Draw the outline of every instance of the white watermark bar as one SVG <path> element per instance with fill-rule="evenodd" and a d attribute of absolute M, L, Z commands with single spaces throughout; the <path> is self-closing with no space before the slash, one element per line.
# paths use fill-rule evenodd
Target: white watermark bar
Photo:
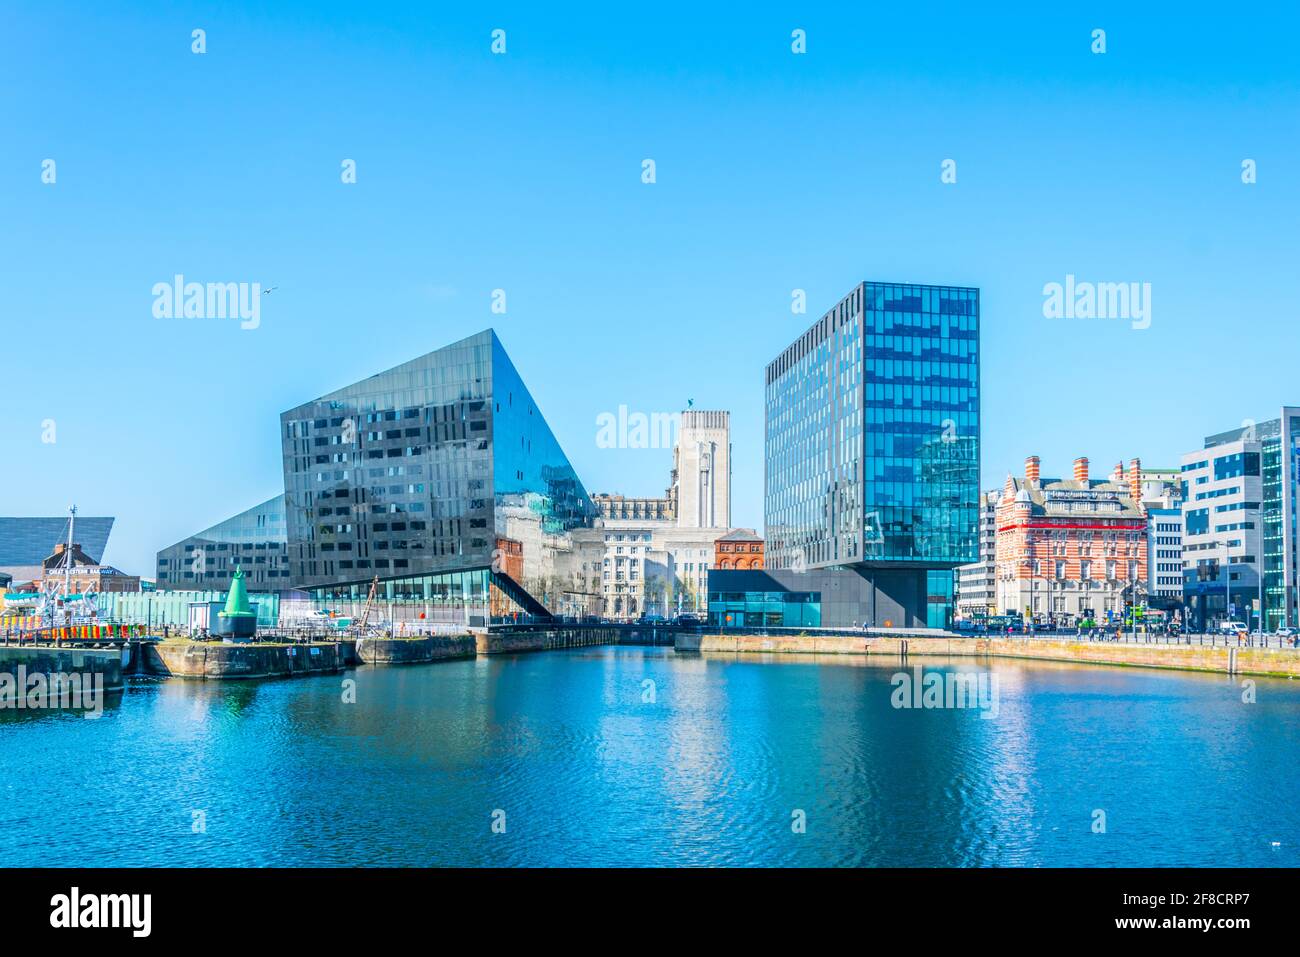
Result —
<path fill-rule="evenodd" d="M 88 719 L 102 716 L 105 688 L 103 672 L 79 673 L 28 671 L 25 664 L 18 664 L 12 672 L 0 672 L 0 710 L 82 710 Z"/>

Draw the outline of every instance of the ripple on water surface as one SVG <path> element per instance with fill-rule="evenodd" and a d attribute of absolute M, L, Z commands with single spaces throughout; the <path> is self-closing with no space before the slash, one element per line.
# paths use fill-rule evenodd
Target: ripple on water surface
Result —
<path fill-rule="evenodd" d="M 675 655 L 667 649 L 599 648 L 396 668 L 365 668 L 340 676 L 240 683 L 141 682 L 111 700 L 97 721 L 72 713 L 0 712 L 0 865 L 57 865 L 941 865 L 1297 865 L 1300 845 L 1300 683 L 1258 679 L 1254 704 L 1243 703 L 1240 685 L 1218 676 L 1015 662 L 926 661 L 926 670 L 976 669 L 997 679 L 997 716 L 969 709 L 896 708 L 891 701 L 893 667 L 849 659 Z M 342 678 L 355 679 L 355 703 L 344 703 Z"/>

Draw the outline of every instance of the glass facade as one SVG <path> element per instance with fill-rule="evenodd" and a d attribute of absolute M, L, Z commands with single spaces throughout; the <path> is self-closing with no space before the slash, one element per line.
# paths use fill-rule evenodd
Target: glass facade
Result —
<path fill-rule="evenodd" d="M 96 603 L 101 617 L 106 620 L 130 624 L 141 624 L 151 627 L 171 626 L 175 627 L 189 624 L 190 603 L 225 603 L 228 590 L 176 590 L 129 593 L 102 592 L 96 595 Z M 255 594 L 250 602 L 257 615 L 259 628 L 270 628 L 278 625 L 281 603 L 279 593 L 272 591 Z"/>
<path fill-rule="evenodd" d="M 747 591 L 743 592 L 710 592 L 708 604 L 708 622 L 710 626 L 722 629 L 739 629 L 761 627 L 821 627 L 821 592 L 797 592 L 779 591 L 769 592 Z"/>
<path fill-rule="evenodd" d="M 485 607 L 492 602 L 487 584 L 507 579 L 534 594 L 545 594 L 555 602 L 579 594 L 578 570 L 566 563 L 569 531 L 593 526 L 596 510 L 492 329 L 477 334 L 281 414 L 289 559 L 293 585 L 327 597 L 366 597 L 372 577 L 379 577 L 386 600 Z M 500 555 L 509 554 L 511 568 L 501 567 Z"/>
<path fill-rule="evenodd" d="M 1285 595 L 1283 566 L 1282 497 L 1283 456 L 1280 436 L 1265 437 L 1259 457 L 1262 461 L 1262 497 L 1260 515 L 1262 530 L 1261 548 L 1264 597 L 1264 626 L 1266 630 L 1273 630 L 1285 623 Z"/>
<path fill-rule="evenodd" d="M 1257 431 L 1261 441 L 1260 468 L 1262 493 L 1260 507 L 1264 588 L 1264 623 L 1266 629 L 1300 625 L 1300 612 L 1297 608 L 1297 569 L 1300 565 L 1300 536 L 1297 525 L 1297 500 L 1300 496 L 1300 415 L 1291 414 L 1296 410 L 1284 408 L 1282 417 L 1258 426 Z"/>
<path fill-rule="evenodd" d="M 29 568 L 40 565 L 55 552 L 55 546 L 67 542 L 69 516 L 64 515 L 49 517 L 0 517 L 0 568 Z M 83 552 L 95 562 L 101 562 L 114 521 L 113 517 L 89 517 L 77 515 L 75 526 L 76 543 L 81 545 Z"/>
<path fill-rule="evenodd" d="M 157 587 L 162 590 L 228 590 L 236 567 L 243 567 L 247 589 L 258 591 L 276 591 L 290 587 L 286 545 L 286 527 L 282 497 L 277 496 L 259 505 L 185 539 L 158 552 L 156 562 Z"/>
<path fill-rule="evenodd" d="M 979 442 L 979 289 L 866 282 L 857 287 L 768 366 L 766 376 L 766 514 L 768 566 L 778 568 L 812 568 L 861 563 L 950 568 L 978 560 Z"/>
<path fill-rule="evenodd" d="M 530 538 L 537 534 L 562 536 L 578 528 L 593 528 L 598 512 L 514 367 L 493 334 L 493 409 L 492 434 L 493 464 L 492 481 L 496 534 L 509 539 Z"/>
<path fill-rule="evenodd" d="M 926 571 L 927 611 L 927 628 L 947 629 L 952 625 L 954 606 L 954 572 L 945 568 Z"/>

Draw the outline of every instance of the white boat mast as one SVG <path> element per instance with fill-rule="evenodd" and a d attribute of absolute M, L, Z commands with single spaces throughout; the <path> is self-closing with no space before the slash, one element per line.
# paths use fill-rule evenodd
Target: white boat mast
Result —
<path fill-rule="evenodd" d="M 70 516 L 68 526 L 68 538 L 63 558 L 64 570 L 64 583 L 63 594 L 66 602 L 71 593 L 72 552 L 74 540 L 76 505 L 72 504 L 70 508 Z"/>

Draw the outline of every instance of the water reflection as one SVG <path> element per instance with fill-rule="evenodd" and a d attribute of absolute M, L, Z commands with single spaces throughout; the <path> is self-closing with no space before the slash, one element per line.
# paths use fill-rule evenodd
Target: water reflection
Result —
<path fill-rule="evenodd" d="M 395 865 L 1063 865 L 1298 864 L 1300 813 L 1292 798 L 1300 778 L 1300 683 L 1256 679 L 1255 704 L 1244 703 L 1239 682 L 1209 675 L 1007 661 L 924 659 L 924 670 L 996 677 L 997 717 L 959 708 L 896 708 L 890 698 L 898 661 L 830 656 L 676 656 L 668 649 L 600 648 L 391 668 L 362 668 L 335 676 L 225 683 L 172 680 L 135 683 L 107 707 L 104 721 L 0 711 L 0 832 L 8 834 L 0 864 Z M 1105 810 L 1107 833 L 1092 833 L 1092 814 Z M 505 833 L 492 833 L 493 813 L 504 815 Z"/>
<path fill-rule="evenodd" d="M 121 705 L 125 689 L 103 689 L 98 691 L 88 690 L 84 695 L 64 694 L 13 696 L 0 698 L 0 724 L 18 724 L 47 721 L 75 720 L 98 720 L 116 711 Z"/>

